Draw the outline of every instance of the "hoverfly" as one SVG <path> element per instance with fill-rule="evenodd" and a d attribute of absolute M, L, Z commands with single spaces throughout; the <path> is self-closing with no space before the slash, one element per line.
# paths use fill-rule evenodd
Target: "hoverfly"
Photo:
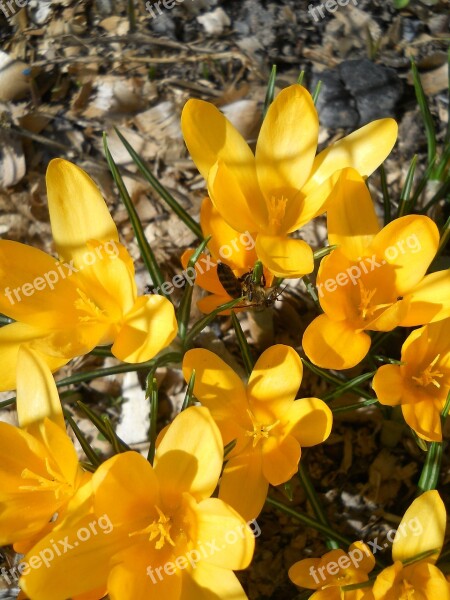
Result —
<path fill-rule="evenodd" d="M 217 268 L 217 272 L 220 283 L 228 294 L 233 298 L 245 297 L 245 304 L 236 306 L 235 308 L 254 307 L 260 310 L 273 306 L 283 290 L 278 287 L 266 289 L 266 279 L 262 272 L 259 283 L 253 282 L 253 270 L 251 270 L 240 277 L 236 277 L 231 268 L 227 265 L 223 263 L 218 263 Z"/>

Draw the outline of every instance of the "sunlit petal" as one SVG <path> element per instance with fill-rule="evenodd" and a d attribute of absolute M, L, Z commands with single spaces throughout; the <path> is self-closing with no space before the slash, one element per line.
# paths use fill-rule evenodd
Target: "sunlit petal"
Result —
<path fill-rule="evenodd" d="M 357 332 L 345 321 L 332 321 L 325 313 L 313 320 L 305 331 L 302 342 L 303 348 L 308 358 L 319 367 L 330 369 L 347 369 L 357 365 L 366 355 L 369 350 L 371 342 L 370 336 L 363 332 Z"/>

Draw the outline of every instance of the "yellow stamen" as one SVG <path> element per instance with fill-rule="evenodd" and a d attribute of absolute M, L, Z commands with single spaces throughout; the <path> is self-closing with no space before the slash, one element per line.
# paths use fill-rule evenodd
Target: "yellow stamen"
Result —
<path fill-rule="evenodd" d="M 268 205 L 269 219 L 269 225 L 273 233 L 278 233 L 285 215 L 286 208 L 287 204 L 287 198 L 283 197 L 279 198 L 272 196 L 269 201 Z"/>
<path fill-rule="evenodd" d="M 83 322 L 100 322 L 109 322 L 105 311 L 99 308 L 82 290 L 78 289 L 77 288 L 77 292 L 80 297 L 75 301 L 75 307 L 78 311 L 86 313 L 86 316 L 80 316 L 79 320 Z"/>
<path fill-rule="evenodd" d="M 253 448 L 255 448 L 260 440 L 269 438 L 269 434 L 273 428 L 274 428 L 281 422 L 278 420 L 269 425 L 259 424 L 255 419 L 250 410 L 247 410 L 252 422 L 253 427 L 253 431 L 246 431 L 245 435 L 253 438 Z"/>
<path fill-rule="evenodd" d="M 370 303 L 377 290 L 376 289 L 370 290 L 366 288 L 360 279 L 358 279 L 358 283 L 360 290 L 361 301 L 358 307 L 359 312 L 360 311 L 361 315 L 364 320 L 368 317 L 371 317 L 376 307 L 370 307 Z"/>
<path fill-rule="evenodd" d="M 420 376 L 413 376 L 412 379 L 420 386 L 425 387 L 432 383 L 436 388 L 440 388 L 441 386 L 437 379 L 445 376 L 438 370 L 433 370 L 433 368 L 436 364 L 440 357 L 439 353 L 428 366 L 427 368 L 420 373 Z"/>
<path fill-rule="evenodd" d="M 159 519 L 152 522 L 149 526 L 142 530 L 135 532 L 129 535 L 132 536 L 142 534 L 149 534 L 149 542 L 159 537 L 155 544 L 155 548 L 158 550 L 163 548 L 166 542 L 175 547 L 175 543 L 172 538 L 170 532 L 172 525 L 172 521 L 170 517 L 166 517 L 159 507 L 155 506 L 156 509 L 159 515 Z"/>
<path fill-rule="evenodd" d="M 35 473 L 26 467 L 21 474 L 22 479 L 31 480 L 35 480 L 34 484 L 21 485 L 18 489 L 33 491 L 53 491 L 57 499 L 69 492 L 72 488 L 68 483 L 57 478 L 54 472 L 49 471 L 49 478 Z"/>
<path fill-rule="evenodd" d="M 400 600 L 415 600 L 416 596 L 414 586 L 411 585 L 407 580 L 403 580 L 401 586 L 401 593 Z"/>

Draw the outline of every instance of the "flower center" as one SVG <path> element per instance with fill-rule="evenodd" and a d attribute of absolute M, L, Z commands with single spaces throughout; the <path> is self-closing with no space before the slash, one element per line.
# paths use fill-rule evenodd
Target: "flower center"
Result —
<path fill-rule="evenodd" d="M 253 427 L 253 431 L 246 431 L 245 435 L 253 438 L 253 448 L 255 448 L 260 440 L 264 439 L 268 439 L 270 433 L 272 429 L 276 427 L 280 422 L 278 419 L 274 423 L 267 425 L 257 422 L 250 410 L 247 410 L 252 422 Z"/>
<path fill-rule="evenodd" d="M 79 316 L 79 320 L 83 322 L 110 322 L 104 310 L 101 310 L 82 290 L 78 289 L 77 290 L 79 297 L 75 302 L 75 308 L 79 311 L 86 314 L 83 316 Z"/>
<path fill-rule="evenodd" d="M 33 480 L 36 482 L 20 486 L 20 490 L 39 491 L 53 491 L 57 500 L 66 495 L 73 488 L 66 481 L 58 479 L 57 473 L 53 471 L 47 462 L 47 469 L 49 473 L 48 477 L 40 475 L 27 468 L 23 469 L 21 475 L 22 479 Z"/>
<path fill-rule="evenodd" d="M 360 304 L 358 305 L 358 309 L 360 313 L 363 320 L 367 320 L 368 318 L 372 318 L 374 314 L 377 310 L 386 308 L 392 305 L 390 303 L 371 305 L 372 300 L 377 291 L 377 288 L 372 289 L 368 289 L 360 279 L 358 279 L 358 284 L 360 292 Z"/>
<path fill-rule="evenodd" d="M 406 580 L 404 579 L 401 584 L 401 595 L 399 600 L 413 600 L 416 598 L 415 591 L 414 587 Z"/>
<path fill-rule="evenodd" d="M 172 538 L 170 532 L 173 524 L 171 518 L 166 516 L 159 508 L 157 505 L 155 507 L 159 515 L 159 519 L 152 522 L 149 526 L 142 530 L 130 534 L 131 536 L 141 534 L 147 534 L 150 542 L 156 539 L 155 547 L 158 551 L 165 546 L 166 542 L 175 547 L 175 543 Z"/>
<path fill-rule="evenodd" d="M 286 208 L 287 202 L 287 198 L 281 197 L 282 198 L 272 196 L 268 203 L 268 212 L 269 226 L 273 234 L 274 233 L 278 233 L 281 227 L 282 221 L 285 215 Z"/>
<path fill-rule="evenodd" d="M 444 374 L 439 371 L 438 369 L 434 370 L 434 368 L 440 357 L 439 353 L 428 366 L 418 377 L 414 376 L 411 378 L 420 386 L 425 387 L 431 384 L 440 389 L 441 385 L 437 379 L 444 377 Z"/>

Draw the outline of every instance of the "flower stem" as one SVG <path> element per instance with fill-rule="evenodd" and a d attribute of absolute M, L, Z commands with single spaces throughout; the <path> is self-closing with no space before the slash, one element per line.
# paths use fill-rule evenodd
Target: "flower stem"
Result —
<path fill-rule="evenodd" d="M 304 466 L 300 463 L 298 472 L 298 476 L 317 519 L 325 526 L 330 527 L 330 524 L 324 512 L 308 473 Z M 330 550 L 340 548 L 339 544 L 333 538 L 328 538 L 326 541 L 326 545 Z"/>

